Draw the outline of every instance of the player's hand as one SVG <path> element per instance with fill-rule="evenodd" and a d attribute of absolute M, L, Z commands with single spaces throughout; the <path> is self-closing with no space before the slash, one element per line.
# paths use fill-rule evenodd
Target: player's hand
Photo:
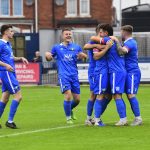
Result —
<path fill-rule="evenodd" d="M 45 57 L 47 61 L 51 61 L 53 58 L 51 53 L 49 52 L 45 52 Z"/>
<path fill-rule="evenodd" d="M 82 52 L 77 55 L 77 59 L 82 59 L 87 58 L 87 55 L 84 53 Z"/>
<path fill-rule="evenodd" d="M 27 59 L 23 57 L 21 57 L 22 62 L 27 65 L 29 63 Z"/>
<path fill-rule="evenodd" d="M 5 65 L 7 66 L 5 66 L 7 71 L 13 72 L 14 71 L 13 67 L 8 64 Z"/>
<path fill-rule="evenodd" d="M 119 39 L 118 38 L 114 36 L 110 36 L 111 40 L 112 40 L 118 43 L 119 41 Z"/>

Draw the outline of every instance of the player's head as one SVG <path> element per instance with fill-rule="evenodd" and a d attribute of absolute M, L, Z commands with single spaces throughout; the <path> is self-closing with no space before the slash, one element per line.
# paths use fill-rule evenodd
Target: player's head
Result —
<path fill-rule="evenodd" d="M 102 23 L 104 24 L 100 24 L 99 27 L 100 36 L 103 37 L 108 36 L 112 36 L 113 34 L 113 30 L 112 26 L 106 23 Z"/>
<path fill-rule="evenodd" d="M 99 28 L 100 24 L 98 24 L 95 30 L 97 36 L 98 35 L 100 34 L 100 29 Z"/>
<path fill-rule="evenodd" d="M 1 27 L 1 31 L 2 37 L 5 36 L 9 39 L 11 39 L 13 37 L 14 33 L 12 25 L 2 25 Z"/>
<path fill-rule="evenodd" d="M 62 30 L 62 38 L 63 42 L 68 42 L 68 43 L 72 41 L 72 32 L 70 28 L 65 28 L 63 29 Z"/>
<path fill-rule="evenodd" d="M 132 36 L 133 28 L 133 26 L 129 25 L 124 25 L 126 26 L 122 26 L 121 29 L 121 33 L 122 39 L 123 41 L 127 39 L 128 37 Z"/>

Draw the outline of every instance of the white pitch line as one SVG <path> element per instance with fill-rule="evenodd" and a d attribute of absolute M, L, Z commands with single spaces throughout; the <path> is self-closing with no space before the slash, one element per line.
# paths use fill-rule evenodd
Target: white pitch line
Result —
<path fill-rule="evenodd" d="M 82 124 L 78 125 L 75 125 L 63 126 L 52 128 L 43 129 L 35 130 L 28 131 L 22 132 L 11 134 L 1 135 L 0 138 L 11 137 L 22 135 L 25 135 L 35 133 L 43 132 L 55 130 L 64 129 L 76 127 L 84 125 Z"/>

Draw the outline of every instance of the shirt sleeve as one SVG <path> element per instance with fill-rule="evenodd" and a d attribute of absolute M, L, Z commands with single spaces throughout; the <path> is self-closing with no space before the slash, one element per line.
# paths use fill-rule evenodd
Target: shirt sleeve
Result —
<path fill-rule="evenodd" d="M 93 41 L 88 41 L 88 44 L 97 44 Z"/>
<path fill-rule="evenodd" d="M 83 52 L 81 47 L 79 45 L 78 47 L 78 53 L 79 53 Z"/>
<path fill-rule="evenodd" d="M 57 53 L 56 52 L 56 46 L 53 46 L 51 52 L 52 56 L 55 57 Z"/>
<path fill-rule="evenodd" d="M 100 44 L 106 45 L 109 44 L 113 45 L 114 44 L 113 40 L 112 40 L 108 37 L 103 37 L 105 38 L 100 38 Z"/>
<path fill-rule="evenodd" d="M 131 44 L 127 42 L 126 44 L 125 42 L 123 47 L 126 48 L 127 52 L 128 52 L 132 49 L 132 45 Z"/>

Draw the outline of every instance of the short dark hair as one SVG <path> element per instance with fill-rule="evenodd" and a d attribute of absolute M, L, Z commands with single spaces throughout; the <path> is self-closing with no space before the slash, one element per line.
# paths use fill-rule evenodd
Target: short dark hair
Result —
<path fill-rule="evenodd" d="M 99 25 L 99 31 L 101 29 L 108 32 L 108 36 L 112 36 L 113 34 L 113 29 L 111 25 L 106 23 L 103 23 Z"/>
<path fill-rule="evenodd" d="M 121 27 L 121 30 L 125 31 L 131 34 L 132 34 L 133 30 L 133 26 L 129 25 L 125 25 Z"/>
<path fill-rule="evenodd" d="M 100 24 L 98 24 L 95 30 L 96 34 L 98 34 L 100 30 L 100 28 L 99 30 Z"/>
<path fill-rule="evenodd" d="M 71 31 L 73 29 L 69 28 L 63 28 L 62 30 L 62 34 L 64 31 Z"/>
<path fill-rule="evenodd" d="M 13 27 L 11 26 L 13 25 L 2 25 L 1 28 L 1 34 L 3 35 L 6 30 Z"/>

